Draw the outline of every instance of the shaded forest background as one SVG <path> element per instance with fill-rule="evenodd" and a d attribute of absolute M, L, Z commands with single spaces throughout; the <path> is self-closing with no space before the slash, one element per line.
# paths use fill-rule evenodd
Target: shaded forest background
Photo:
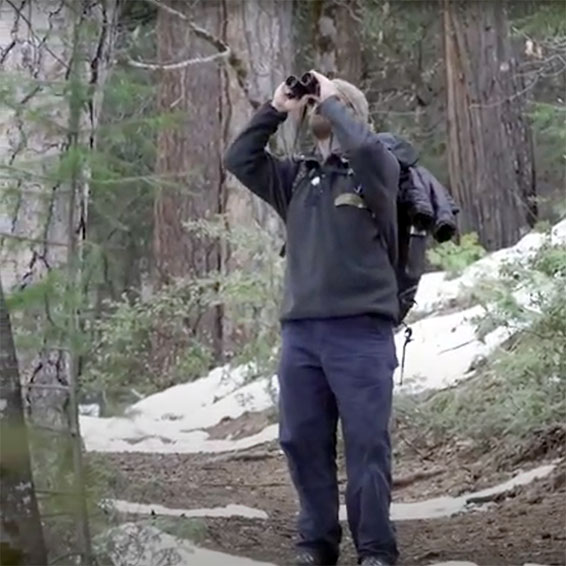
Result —
<path fill-rule="evenodd" d="M 0 0 L 0 248 L 2 300 L 2 390 L 3 454 L 17 472 L 1 479 L 18 483 L 31 471 L 30 456 L 19 452 L 28 437 L 9 436 L 28 419 L 35 467 L 42 470 L 40 491 L 70 489 L 77 497 L 78 517 L 86 516 L 78 415 L 78 403 L 97 400 L 105 416 L 115 414 L 142 395 L 204 375 L 211 368 L 227 362 L 249 363 L 249 379 L 273 371 L 277 359 L 278 327 L 277 317 L 283 266 L 279 253 L 285 232 L 276 216 L 225 172 L 222 159 L 226 146 L 287 75 L 315 68 L 328 75 L 343 77 L 360 86 L 367 96 L 375 129 L 402 134 L 419 149 L 422 162 L 445 184 L 462 207 L 460 247 L 431 250 L 429 268 L 461 268 L 488 251 L 512 245 L 531 229 L 544 230 L 566 214 L 566 16 L 563 2 L 483 2 L 355 0 L 76 0 Z M 273 152 L 288 156 L 309 146 L 306 133 L 289 119 L 270 145 Z M 34 522 L 38 520 L 35 498 L 30 496 L 28 509 L 20 510 L 21 500 L 3 500 L 3 507 Z M 90 547 L 88 523 L 81 519 L 75 524 L 82 554 Z M 29 545 L 40 555 L 46 552 L 40 541 Z"/>
<path fill-rule="evenodd" d="M 269 266 L 268 271 L 277 272 L 282 226 L 268 209 L 224 174 L 222 152 L 253 112 L 288 74 L 314 67 L 332 76 L 341 76 L 361 86 L 370 102 L 372 120 L 378 130 L 396 132 L 412 141 L 421 152 L 421 159 L 452 192 L 462 207 L 461 233 L 476 232 L 483 247 L 490 250 L 513 244 L 538 221 L 554 222 L 560 215 L 564 199 L 564 56 L 562 7 L 557 3 L 469 3 L 444 10 L 441 2 L 268 2 L 217 2 L 168 4 L 183 13 L 154 9 L 153 3 L 127 3 L 116 40 L 117 62 L 107 87 L 100 122 L 115 125 L 134 120 L 124 133 L 128 141 L 124 159 L 143 181 L 93 185 L 91 227 L 95 242 L 104 234 L 104 273 L 97 285 L 97 304 L 141 292 L 152 293 L 188 276 L 202 278 L 205 288 L 186 290 L 201 301 L 184 320 L 198 343 L 190 356 L 217 363 L 237 354 L 252 337 L 256 348 L 275 339 L 269 321 L 276 315 L 277 275 L 270 281 L 258 280 L 259 269 L 245 275 L 238 270 L 243 265 Z M 230 48 L 225 64 L 205 63 L 169 70 L 132 67 L 132 60 L 177 63 L 196 57 L 213 57 Z M 284 155 L 307 148 L 309 139 L 288 124 L 271 149 Z M 159 375 L 167 375 L 177 353 L 154 343 L 151 363 L 159 365 Z M 110 131 L 100 146 L 121 157 L 125 144 Z M 215 300 L 206 293 L 215 283 L 224 295 L 218 304 L 201 306 Z M 202 219 L 222 215 L 221 226 L 203 228 Z M 210 32 L 220 45 L 194 32 L 192 23 Z M 466 118 L 466 107 L 476 113 Z"/>

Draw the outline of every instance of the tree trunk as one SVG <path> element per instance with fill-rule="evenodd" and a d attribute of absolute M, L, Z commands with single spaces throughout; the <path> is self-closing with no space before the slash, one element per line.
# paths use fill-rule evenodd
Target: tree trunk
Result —
<path fill-rule="evenodd" d="M 313 13 L 315 60 L 315 66 L 324 74 L 330 77 L 339 77 L 358 85 L 362 74 L 362 52 L 360 39 L 360 8 L 358 0 L 315 0 L 309 4 Z"/>
<path fill-rule="evenodd" d="M 67 259 L 69 240 L 68 220 L 71 197 L 65 164 L 70 161 L 69 104 L 67 93 L 62 87 L 68 79 L 73 40 L 73 17 L 81 11 L 87 37 L 83 44 L 82 82 L 86 91 L 81 110 L 82 145 L 85 150 L 93 148 L 101 97 L 115 31 L 115 0 L 70 3 L 60 0 L 29 0 L 20 4 L 0 2 L 0 70 L 8 88 L 2 109 L 0 135 L 0 162 L 2 198 L 0 213 L 0 264 L 7 291 L 25 289 L 44 281 L 45 287 L 43 306 L 29 309 L 35 313 L 34 321 L 27 320 L 27 331 L 37 338 L 37 344 L 20 353 L 23 385 L 32 387 L 28 396 L 33 418 L 45 425 L 60 426 L 66 423 L 63 407 L 67 399 L 68 367 L 59 326 L 61 314 L 61 291 L 64 279 L 60 271 Z M 85 238 L 88 184 L 85 180 L 74 202 L 76 208 L 74 232 L 80 240 Z"/>
<path fill-rule="evenodd" d="M 270 100 L 277 86 L 295 71 L 293 64 L 295 51 L 293 39 L 293 2 L 285 0 L 223 0 L 226 24 L 223 39 L 238 55 L 242 65 L 239 69 L 227 65 L 223 68 L 224 87 L 223 92 L 223 134 L 221 140 L 223 153 L 250 118 L 258 105 Z M 260 234 L 265 246 L 271 246 L 275 254 L 279 251 L 284 232 L 283 224 L 272 208 L 245 188 L 231 175 L 226 175 L 223 184 L 223 208 L 229 230 L 245 227 L 257 226 L 266 233 Z M 237 324 L 238 314 L 227 308 L 224 313 L 223 330 L 225 350 L 238 351 L 259 329 L 268 327 L 272 321 L 263 320 L 267 316 L 274 316 L 273 309 L 267 304 L 255 313 L 251 325 Z M 296 116 L 289 116 L 272 139 L 270 146 L 271 151 L 282 156 L 289 156 L 299 151 Z M 228 246 L 222 249 L 222 268 L 224 273 L 254 269 L 256 259 L 253 252 Z M 278 304 L 280 288 L 273 284 L 274 297 L 266 302 Z M 247 88 L 241 88 L 242 76 Z M 237 70 L 241 75 L 238 81 Z"/>
<path fill-rule="evenodd" d="M 239 185 L 235 179 L 226 176 L 222 162 L 225 149 L 244 125 L 258 106 L 269 99 L 276 87 L 291 71 L 292 52 L 291 29 L 293 3 L 283 0 L 207 0 L 188 6 L 183 2 L 170 2 L 168 6 L 182 13 L 182 18 L 162 8 L 158 16 L 158 59 L 167 62 L 211 55 L 218 51 L 218 47 L 194 34 L 188 20 L 230 47 L 234 56 L 222 65 L 212 62 L 192 65 L 179 70 L 161 71 L 159 103 L 161 110 L 167 112 L 175 109 L 183 113 L 177 128 L 168 130 L 159 135 L 157 172 L 167 180 L 156 197 L 155 208 L 154 256 L 157 287 L 183 277 L 201 277 L 212 271 L 226 271 L 243 265 L 245 259 L 235 257 L 229 248 L 213 238 L 196 238 L 185 229 L 186 221 L 225 215 L 227 231 L 233 225 L 257 222 L 273 233 L 282 233 L 280 221 L 266 205 Z M 191 323 L 194 334 L 213 349 L 217 361 L 221 361 L 223 352 L 227 346 L 225 334 L 233 332 L 221 306 L 216 306 Z M 291 120 L 283 128 L 275 143 L 275 151 L 291 153 L 295 131 Z M 162 340 L 156 346 L 156 355 L 166 366 L 174 346 Z"/>
<path fill-rule="evenodd" d="M 293 42 L 295 53 L 295 71 L 297 75 L 313 68 L 330 78 L 340 78 L 348 81 L 362 89 L 363 64 L 361 15 L 362 11 L 360 0 L 313 0 L 306 2 L 297 2 L 293 22 L 295 32 Z M 313 149 L 314 142 L 307 127 L 302 127 L 297 152 L 310 153 Z"/>
<path fill-rule="evenodd" d="M 2 510 L 0 524 L 0 562 L 17 566 L 47 564 L 47 556 L 32 477 L 27 430 L 24 414 L 17 360 L 10 320 L 0 277 L 0 506 Z"/>
<path fill-rule="evenodd" d="M 28 291 L 33 301 L 14 317 L 18 329 L 29 341 L 20 350 L 23 378 L 35 441 L 39 431 L 49 430 L 49 444 L 37 441 L 34 462 L 41 469 L 41 489 L 65 490 L 69 483 L 75 485 L 78 545 L 84 563 L 92 563 L 84 494 L 80 489 L 83 479 L 81 444 L 76 402 L 80 327 L 78 320 L 81 297 L 82 244 L 86 237 L 89 178 L 88 159 L 95 147 L 95 133 L 105 78 L 116 28 L 116 0 L 80 1 L 28 0 L 18 4 L 1 2 L 0 65 L 7 86 L 0 133 L 3 208 L 0 213 L 1 237 L 0 261 L 3 276 L 9 281 L 9 290 Z M 62 544 L 58 537 L 52 542 L 56 547 Z"/>
<path fill-rule="evenodd" d="M 166 180 L 156 196 L 154 211 L 154 251 L 155 283 L 158 288 L 184 278 L 199 278 L 220 268 L 220 247 L 216 238 L 195 235 L 187 230 L 186 223 L 192 220 L 209 219 L 222 212 L 221 146 L 219 142 L 221 134 L 221 72 L 216 62 L 208 62 L 170 71 L 162 71 L 159 80 L 159 110 L 164 113 L 178 111 L 180 115 L 176 126 L 162 131 L 158 139 L 157 173 Z M 186 22 L 188 18 L 214 36 L 219 38 L 222 27 L 220 1 L 214 0 L 190 6 L 183 2 L 171 2 L 170 6 L 185 15 L 184 19 L 163 9 L 159 10 L 157 30 L 158 40 L 158 61 L 168 62 L 216 54 L 218 49 L 195 35 Z M 222 355 L 222 316 L 218 307 L 212 309 L 205 307 L 189 322 L 191 334 L 212 349 L 218 360 Z M 161 336 L 154 346 L 155 357 L 163 372 L 176 361 L 174 337 Z"/>
<path fill-rule="evenodd" d="M 239 56 L 242 66 L 239 70 L 247 87 L 247 91 L 242 88 L 237 78 L 235 69 L 231 66 L 224 67 L 224 79 L 226 86 L 223 92 L 224 124 L 222 139 L 223 151 L 242 129 L 258 106 L 269 100 L 277 87 L 286 77 L 294 72 L 293 65 L 294 52 L 292 27 L 293 23 L 293 3 L 286 0 L 224 0 L 223 5 L 226 21 L 223 38 L 226 42 Z M 231 175 L 225 179 L 223 205 L 231 224 L 247 224 L 254 220 L 272 234 L 283 235 L 282 223 L 269 206 L 241 186 Z M 292 116 L 280 128 L 271 148 L 277 154 L 290 155 L 295 151 L 296 125 Z"/>
<path fill-rule="evenodd" d="M 504 2 L 468 2 L 445 0 L 444 24 L 447 88 L 449 157 L 449 168 L 452 192 L 462 209 L 460 217 L 462 231 L 477 231 L 483 245 L 491 250 L 512 245 L 533 225 L 536 219 L 533 149 L 530 127 L 524 112 L 524 89 L 511 48 Z"/>

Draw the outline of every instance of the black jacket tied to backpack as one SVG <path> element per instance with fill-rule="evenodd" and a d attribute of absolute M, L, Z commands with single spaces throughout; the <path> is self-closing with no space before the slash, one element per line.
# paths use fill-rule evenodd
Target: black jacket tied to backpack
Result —
<path fill-rule="evenodd" d="M 409 221 L 416 229 L 426 231 L 432 234 L 436 241 L 440 243 L 445 242 L 453 238 L 457 232 L 456 217 L 459 210 L 446 188 L 424 167 L 418 164 L 419 155 L 409 142 L 391 133 L 381 133 L 376 136 L 391 150 L 399 162 L 401 168 L 399 188 L 398 206 L 403 209 Z"/>
<path fill-rule="evenodd" d="M 392 153 L 366 125 L 354 119 L 339 99 L 329 98 L 320 105 L 320 113 L 329 119 L 344 155 L 332 155 L 324 162 L 298 158 L 278 159 L 266 150 L 268 140 L 286 116 L 267 104 L 260 109 L 230 147 L 225 157 L 226 166 L 243 184 L 273 207 L 285 222 L 287 230 L 285 284 L 281 318 L 285 320 L 312 318 L 326 318 L 370 314 L 397 321 L 399 312 L 396 273 L 398 236 L 397 231 L 397 201 L 400 166 Z"/>
<path fill-rule="evenodd" d="M 457 234 L 456 216 L 459 210 L 448 191 L 425 167 L 418 165 L 419 155 L 409 142 L 391 133 L 382 133 L 377 136 L 395 155 L 400 165 L 400 177 L 398 199 L 398 246 L 399 260 L 397 266 L 397 275 L 400 310 L 399 322 L 403 320 L 414 303 L 418 285 L 425 269 L 426 252 L 428 236 L 432 235 L 435 240 L 440 243 L 448 241 Z"/>

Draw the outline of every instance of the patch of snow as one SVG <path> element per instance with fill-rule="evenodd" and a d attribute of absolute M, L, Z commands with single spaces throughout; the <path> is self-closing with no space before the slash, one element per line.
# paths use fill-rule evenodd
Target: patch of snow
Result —
<path fill-rule="evenodd" d="M 246 368 L 238 367 L 231 370 L 227 366 L 213 370 L 208 376 L 192 382 L 175 386 L 141 400 L 130 407 L 126 417 L 98 418 L 81 414 L 81 428 L 87 450 L 105 452 L 186 453 L 232 451 L 246 448 L 277 439 L 277 425 L 271 425 L 258 434 L 237 440 L 211 440 L 204 429 L 215 425 L 225 418 L 237 418 L 247 411 L 260 411 L 272 407 L 273 401 L 270 391 L 277 393 L 277 377 L 258 379 L 250 383 L 245 383 Z M 425 318 L 413 325 L 413 340 L 407 349 L 403 390 L 415 391 L 449 386 L 465 376 L 476 358 L 488 355 L 509 336 L 510 331 L 501 329 L 489 334 L 483 342 L 476 338 L 472 318 L 482 313 L 481 307 L 474 307 L 464 311 L 442 316 Z M 404 340 L 404 332 L 399 332 L 395 339 L 400 357 Z M 399 366 L 396 375 L 397 382 L 401 370 Z"/>
<path fill-rule="evenodd" d="M 227 566 L 275 566 L 270 564 L 200 548 L 186 540 L 180 539 L 151 526 L 132 523 L 126 523 L 104 534 L 104 549 L 111 559 L 113 566 Z"/>
<path fill-rule="evenodd" d="M 272 407 L 277 390 L 277 376 L 261 378 L 246 384 L 246 378 L 252 368 L 248 366 L 234 367 L 225 366 L 212 370 L 207 376 L 192 382 L 174 386 L 137 402 L 127 410 L 126 417 L 96 418 L 94 412 L 88 414 L 85 406 L 81 411 L 81 426 L 87 450 L 106 452 L 186 453 L 207 452 L 219 452 L 244 449 L 277 439 L 277 425 L 272 425 L 255 435 L 237 440 L 212 440 L 204 429 L 214 426 L 226 418 L 237 418 L 247 411 L 261 411 Z M 431 315 L 411 325 L 413 330 L 413 341 L 407 346 L 402 390 L 412 392 L 447 387 L 466 377 L 476 361 L 489 355 L 512 334 L 512 329 L 497 328 L 482 341 L 477 339 L 472 319 L 483 314 L 482 308 L 477 306 L 447 315 Z M 515 246 L 490 254 L 466 269 L 461 277 L 447 282 L 443 272 L 425 274 L 419 287 L 417 311 L 428 312 L 446 304 L 487 275 L 493 275 L 505 261 L 529 258 L 549 239 L 547 235 L 532 232 L 521 239 Z M 552 228 L 550 239 L 552 243 L 566 242 L 566 219 Z M 403 330 L 394 336 L 400 361 L 405 338 Z M 529 294 L 525 292 L 517 298 L 523 303 L 529 303 Z M 395 379 L 399 383 L 401 367 L 396 370 Z"/>
<path fill-rule="evenodd" d="M 551 244 L 556 245 L 566 244 L 566 218 L 553 227 L 551 231 Z"/>
<path fill-rule="evenodd" d="M 224 507 L 189 509 L 178 509 L 166 507 L 159 504 L 147 504 L 137 503 L 114 499 L 103 501 L 103 506 L 108 506 L 118 512 L 135 514 L 160 515 L 190 518 L 211 517 L 240 517 L 254 519 L 268 519 L 268 514 L 264 511 L 242 505 L 230 504 Z"/>
<path fill-rule="evenodd" d="M 486 489 L 456 497 L 444 496 L 416 502 L 393 502 L 391 506 L 391 516 L 393 521 L 423 520 L 447 517 L 454 515 L 472 508 L 479 509 L 486 506 L 478 505 L 469 506 L 474 500 L 505 493 L 510 491 L 516 487 L 526 485 L 537 479 L 547 477 L 555 468 L 556 462 L 521 472 L 505 482 Z M 139 514 L 152 514 L 192 518 L 197 517 L 230 517 L 237 516 L 255 519 L 267 519 L 268 515 L 264 511 L 241 505 L 230 504 L 222 508 L 196 509 L 176 509 L 163 506 L 159 504 L 146 504 L 136 503 L 120 500 L 106 500 L 105 504 L 109 505 L 119 512 Z M 340 520 L 347 520 L 347 509 L 343 504 L 340 508 Z"/>
<path fill-rule="evenodd" d="M 459 284 L 455 284 L 455 279 L 451 280 L 447 279 L 447 273 L 443 271 L 436 271 L 438 272 L 425 273 L 420 280 L 415 299 L 416 302 L 411 311 L 412 313 L 419 314 L 429 313 L 442 306 L 459 296 L 460 292 Z"/>
<path fill-rule="evenodd" d="M 471 494 L 463 497 L 472 498 L 483 497 L 500 494 L 510 491 L 516 487 L 523 486 L 528 484 L 535 480 L 547 477 L 556 467 L 557 460 L 555 462 L 534 468 L 528 471 L 521 472 L 505 482 L 492 487 Z"/>
<path fill-rule="evenodd" d="M 476 337 L 472 319 L 483 314 L 483 307 L 477 306 L 466 310 L 450 314 L 425 318 L 411 325 L 413 331 L 412 340 L 407 346 L 402 390 L 413 391 L 411 392 L 447 387 L 466 377 L 472 365 L 477 359 L 488 355 L 511 335 L 512 331 L 507 329 L 498 329 L 487 335 L 483 342 Z M 395 340 L 398 356 L 401 362 L 405 338 L 403 330 L 395 335 Z M 396 384 L 400 381 L 401 363 L 396 371 Z"/>
<path fill-rule="evenodd" d="M 215 425 L 225 418 L 237 418 L 247 411 L 260 411 L 272 407 L 273 401 L 270 391 L 277 393 L 277 377 L 258 379 L 245 385 L 245 368 L 237 367 L 230 371 L 226 366 L 212 371 L 208 376 L 189 383 L 177 385 L 139 401 L 129 408 L 126 417 L 98 418 L 82 414 L 80 418 L 82 433 L 87 450 L 105 452 L 187 453 L 206 452 L 218 452 L 244 449 L 277 439 L 277 425 L 272 425 L 255 435 L 237 440 L 211 440 L 204 429 Z M 487 356 L 511 334 L 508 329 L 499 329 L 489 334 L 483 342 L 476 338 L 472 318 L 482 314 L 482 307 L 474 307 L 461 312 L 422 319 L 413 325 L 413 340 L 407 348 L 405 364 L 403 390 L 414 391 L 446 387 L 465 377 L 474 361 L 479 357 Z M 400 331 L 395 338 L 399 358 L 402 354 L 404 334 Z M 397 383 L 401 372 L 400 366 L 395 374 Z"/>
<path fill-rule="evenodd" d="M 270 425 L 257 434 L 237 440 L 211 440 L 205 429 L 213 426 L 226 418 L 237 418 L 247 411 L 260 411 L 273 407 L 272 389 L 277 390 L 277 380 L 275 376 L 270 379 L 264 378 L 246 383 L 249 367 L 243 366 L 232 368 L 224 366 L 213 370 L 207 376 L 191 382 L 174 386 L 141 400 L 128 408 L 125 417 L 99 418 L 83 414 L 80 418 L 81 430 L 87 450 L 103 452 L 183 453 L 220 452 L 245 449 L 277 439 L 277 425 Z"/>
<path fill-rule="evenodd" d="M 88 404 L 79 404 L 79 414 L 89 416 L 96 417 L 100 417 L 101 409 L 99 403 L 92 403 Z"/>
<path fill-rule="evenodd" d="M 143 399 L 130 407 L 125 414 L 134 417 L 138 414 L 156 420 L 182 420 L 182 428 L 189 430 L 209 427 L 219 423 L 225 417 L 237 418 L 246 411 L 260 411 L 270 407 L 272 402 L 269 392 L 269 380 L 265 379 L 256 380 L 246 384 L 246 378 L 250 370 L 250 366 L 240 366 L 233 368 L 222 366 L 211 371 L 208 376 L 188 383 L 177 385 Z M 276 378 L 272 377 L 272 382 L 276 382 Z"/>
<path fill-rule="evenodd" d="M 394 502 L 391 506 L 391 517 L 393 521 L 421 520 L 448 517 L 464 511 L 470 508 L 470 500 L 506 493 L 518 486 L 526 485 L 535 480 L 548 476 L 555 469 L 555 464 L 548 464 L 519 474 L 507 481 L 490 488 L 456 497 L 445 496 L 421 501 L 405 503 L 401 502 Z M 347 509 L 342 505 L 340 509 L 340 520 L 347 520 Z M 472 508 L 478 509 L 478 505 Z"/>
<path fill-rule="evenodd" d="M 549 242 L 554 245 L 566 243 L 566 218 L 554 226 L 549 235 L 536 232 L 528 233 L 514 246 L 493 252 L 466 268 L 459 277 L 452 279 L 447 279 L 447 272 L 436 272 L 425 274 L 421 279 L 416 297 L 416 304 L 412 312 L 422 314 L 431 313 L 449 305 L 452 301 L 474 287 L 482 278 L 495 276 L 505 263 L 519 261 L 523 263 L 529 260 L 545 243 Z"/>
<path fill-rule="evenodd" d="M 201 430 L 184 431 L 179 425 L 179 421 L 157 421 L 140 416 L 131 419 L 125 418 L 99 418 L 83 416 L 80 421 L 83 440 L 88 451 L 103 452 L 177 453 L 215 453 L 241 450 L 275 440 L 278 436 L 278 424 L 270 425 L 260 432 L 256 434 L 236 440 L 210 439 L 208 432 Z"/>

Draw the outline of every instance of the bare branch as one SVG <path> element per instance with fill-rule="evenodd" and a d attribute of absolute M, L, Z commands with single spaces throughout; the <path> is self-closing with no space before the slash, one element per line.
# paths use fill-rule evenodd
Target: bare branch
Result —
<path fill-rule="evenodd" d="M 147 0 L 145 1 L 184 21 L 194 33 L 198 37 L 206 41 L 217 49 L 220 52 L 215 56 L 210 56 L 203 58 L 199 58 L 177 63 L 163 65 L 139 62 L 130 60 L 129 63 L 134 66 L 152 70 L 172 70 L 185 68 L 195 64 L 206 63 L 215 60 L 226 60 L 235 73 L 238 84 L 243 91 L 250 104 L 255 108 L 260 104 L 252 99 L 246 79 L 246 67 L 241 57 L 234 52 L 227 43 L 193 22 L 183 13 L 157 0 Z"/>
<path fill-rule="evenodd" d="M 161 70 L 166 71 L 182 69 L 197 64 L 208 63 L 228 57 L 232 54 L 231 53 L 229 49 L 223 52 L 204 57 L 192 58 L 184 61 L 173 63 L 164 64 L 154 63 L 149 63 L 128 59 L 128 63 L 133 67 L 151 70 Z"/>
<path fill-rule="evenodd" d="M 30 19 L 25 16 L 22 9 L 24 7 L 18 8 L 12 0 L 6 0 L 6 2 L 11 8 L 17 12 L 18 18 L 21 18 L 28 27 L 29 31 L 36 41 L 60 64 L 65 68 L 68 69 L 67 63 L 60 58 L 57 54 L 53 52 L 47 44 L 46 41 L 51 31 L 51 26 L 49 29 L 46 36 L 42 39 L 37 34 Z M 7 55 L 7 52 L 2 56 Z"/>
<path fill-rule="evenodd" d="M 215 36 L 205 29 L 192 22 L 185 14 L 171 7 L 156 0 L 146 0 L 146 1 L 164 11 L 181 19 L 186 22 L 190 29 L 194 32 L 196 36 L 205 40 L 221 52 L 225 52 L 227 57 L 231 54 L 231 50 L 227 44 L 222 40 Z"/>
<path fill-rule="evenodd" d="M 76 493 L 72 491 L 48 490 L 50 489 L 43 490 L 41 489 L 37 489 L 35 490 L 36 494 L 37 494 L 53 496 L 70 496 L 75 497 Z"/>
<path fill-rule="evenodd" d="M 188 20 L 187 16 L 181 12 L 171 7 L 156 0 L 145 0 L 149 3 L 155 6 L 160 9 L 161 9 L 170 14 L 178 17 L 183 20 Z"/>
<path fill-rule="evenodd" d="M 187 60 L 174 63 L 151 63 L 132 60 L 128 58 L 128 62 L 131 66 L 151 70 L 179 70 L 197 64 L 201 64 L 213 62 L 224 58 L 235 59 L 232 51 L 226 43 L 209 32 L 188 19 L 185 14 L 155 0 L 145 0 L 170 14 L 175 16 L 186 22 L 190 29 L 194 32 L 196 36 L 202 38 L 216 48 L 219 52 L 210 56 L 192 58 Z"/>
<path fill-rule="evenodd" d="M 70 552 L 54 558 L 50 563 L 50 565 L 51 565 L 55 564 L 72 557 L 77 557 L 81 556 L 80 553 L 74 552 Z"/>
<path fill-rule="evenodd" d="M 22 386 L 24 388 L 35 389 L 52 390 L 69 391 L 69 385 L 47 384 L 41 384 L 29 383 Z M 62 350 L 63 349 L 67 350 L 67 348 L 57 348 Z"/>

